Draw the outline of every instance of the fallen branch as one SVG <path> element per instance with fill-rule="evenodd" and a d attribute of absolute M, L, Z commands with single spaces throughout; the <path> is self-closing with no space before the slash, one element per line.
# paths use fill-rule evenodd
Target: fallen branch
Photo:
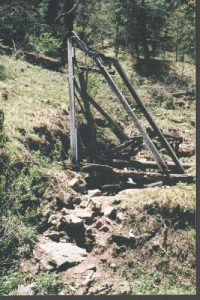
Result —
<path fill-rule="evenodd" d="M 172 93 L 173 98 L 174 97 L 177 97 L 178 98 L 182 96 L 192 96 L 193 92 L 191 91 L 180 91 L 182 92 Z"/>

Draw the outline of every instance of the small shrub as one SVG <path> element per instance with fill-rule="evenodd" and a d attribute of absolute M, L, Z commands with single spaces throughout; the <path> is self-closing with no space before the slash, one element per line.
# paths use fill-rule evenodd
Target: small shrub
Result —
<path fill-rule="evenodd" d="M 0 295 L 11 295 L 16 294 L 17 289 L 19 285 L 24 283 L 25 275 L 15 267 L 14 267 L 9 270 L 0 270 Z"/>
<path fill-rule="evenodd" d="M 52 36 L 52 34 L 47 32 L 42 34 L 38 37 L 37 37 L 33 35 L 27 35 L 26 39 L 28 44 L 31 48 L 34 51 L 38 53 L 53 56 L 57 56 L 59 53 L 59 49 L 61 45 L 61 42 L 56 38 Z"/>
<path fill-rule="evenodd" d="M 41 212 L 40 201 L 33 189 L 33 185 L 37 192 L 37 186 L 41 187 L 43 185 L 42 178 L 39 171 L 36 166 L 23 167 L 21 171 L 13 165 L 9 160 L 8 162 L 4 164 L 4 172 L 0 176 L 0 204 L 1 208 L 0 215 L 0 227 L 2 228 L 2 232 L 0 252 L 1 260 L 13 259 L 18 255 L 22 255 L 26 257 L 30 256 L 36 233 L 34 227 L 39 225 L 43 217 Z M 23 247 L 18 251 L 19 246 Z"/>
<path fill-rule="evenodd" d="M 174 109 L 173 98 L 174 97 L 162 89 L 155 86 L 156 87 L 151 87 L 149 90 L 150 95 L 151 93 L 152 98 L 154 98 L 156 102 L 160 104 L 160 107 L 162 107 L 166 109 Z"/>
<path fill-rule="evenodd" d="M 174 109 L 173 98 L 171 95 L 164 95 L 163 97 L 163 101 L 161 107 L 165 108 L 166 109 Z"/>
<path fill-rule="evenodd" d="M 62 287 L 62 283 L 61 285 L 58 280 L 58 276 L 56 273 L 44 272 L 40 272 L 35 278 L 34 280 L 37 286 L 39 296 L 40 295 L 47 295 L 58 294 L 58 293 Z"/>
<path fill-rule="evenodd" d="M 26 228 L 25 226 L 21 232 L 21 236 L 22 242 L 20 243 L 24 244 L 20 247 L 20 254 L 26 258 L 30 258 L 32 252 L 32 248 L 34 244 L 36 239 L 36 235 L 37 233 L 34 227 L 26 226 Z"/>
<path fill-rule="evenodd" d="M 165 84 L 168 85 L 174 85 L 179 88 L 187 89 L 189 84 L 189 78 L 188 78 L 185 76 L 179 76 L 178 74 L 174 73 L 170 73 L 165 79 Z"/>

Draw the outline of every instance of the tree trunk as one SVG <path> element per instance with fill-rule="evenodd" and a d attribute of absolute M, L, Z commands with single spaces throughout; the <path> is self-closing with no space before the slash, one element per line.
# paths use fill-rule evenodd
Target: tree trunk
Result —
<path fill-rule="evenodd" d="M 73 31 L 73 27 L 74 15 L 73 11 L 70 11 L 73 9 L 74 1 L 75 0 L 65 0 L 64 5 L 64 15 L 63 19 L 64 25 L 65 30 L 63 39 L 62 46 L 61 60 L 63 65 L 65 66 L 67 62 L 67 39 L 71 31 Z"/>
<path fill-rule="evenodd" d="M 117 21 L 116 23 L 116 30 L 115 45 L 115 56 L 117 59 L 119 52 L 119 25 Z"/>
<path fill-rule="evenodd" d="M 49 0 L 48 5 L 46 19 L 46 23 L 51 26 L 54 25 L 55 20 L 58 14 L 58 12 L 59 0 Z"/>
<path fill-rule="evenodd" d="M 134 41 L 134 42 L 136 53 L 137 62 L 141 61 L 140 60 L 140 53 L 138 41 L 138 40 L 137 36 Z"/>
<path fill-rule="evenodd" d="M 138 20 L 140 31 L 141 39 L 141 43 L 143 51 L 144 58 L 145 64 L 146 65 L 148 65 L 150 62 L 151 58 L 149 49 L 147 39 L 147 17 L 146 12 L 144 7 L 142 7 L 141 6 Z"/>

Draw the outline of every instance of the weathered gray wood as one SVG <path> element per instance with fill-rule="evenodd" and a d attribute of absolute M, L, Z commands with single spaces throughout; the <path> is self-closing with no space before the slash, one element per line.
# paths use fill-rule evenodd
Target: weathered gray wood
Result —
<path fill-rule="evenodd" d="M 95 171 L 102 172 L 106 172 L 108 174 L 112 174 L 113 172 L 113 168 L 109 166 L 105 165 L 95 164 L 87 164 L 83 166 L 82 166 L 81 170 L 84 172 L 91 172 Z"/>
<path fill-rule="evenodd" d="M 152 117 L 146 108 L 146 107 L 141 99 L 132 86 L 130 81 L 126 74 L 117 60 L 113 59 L 113 63 L 115 67 L 125 84 L 129 90 L 129 91 L 134 98 L 136 102 L 141 109 L 141 111 L 144 115 L 154 130 L 158 137 L 159 137 L 162 144 L 166 149 L 169 155 L 170 155 L 177 167 L 177 171 L 181 173 L 184 173 L 184 170 L 179 161 L 175 153 L 168 142 L 165 138 L 153 119 Z"/>
<path fill-rule="evenodd" d="M 133 183 L 121 182 L 118 184 L 107 184 L 102 186 L 101 189 L 103 192 L 112 193 L 119 192 L 120 190 L 129 189 L 136 189 L 149 187 L 146 185 Z"/>
<path fill-rule="evenodd" d="M 158 181 L 168 182 L 173 181 L 183 181 L 190 182 L 194 180 L 194 176 L 190 174 L 171 174 L 167 176 L 163 174 L 154 172 L 139 172 L 132 170 L 122 170 L 105 165 L 91 164 L 89 164 L 82 167 L 82 171 L 88 173 L 92 172 L 103 173 L 110 175 L 113 175 L 116 179 L 116 177 L 123 178 L 132 178 L 137 181 L 145 183 L 145 182 Z"/>
<path fill-rule="evenodd" d="M 140 142 L 143 143 L 143 139 L 142 136 L 138 136 L 134 137 L 123 143 L 113 148 L 112 151 L 113 153 L 123 150 L 131 145 L 132 145 L 136 142 Z"/>
<path fill-rule="evenodd" d="M 74 69 L 73 65 L 74 51 L 72 40 L 72 39 L 70 36 L 68 39 L 68 62 L 69 82 L 69 90 L 70 110 L 70 141 L 71 155 L 71 159 L 73 164 L 76 164 L 78 160 L 78 154 L 77 135 L 77 130 L 76 117 L 75 100 L 74 81 Z"/>
<path fill-rule="evenodd" d="M 102 70 L 102 73 L 105 78 L 109 84 L 111 88 L 120 101 L 123 106 L 129 115 L 132 119 L 135 125 L 143 136 L 144 142 L 147 147 L 157 163 L 162 173 L 169 174 L 168 169 L 164 161 L 160 155 L 158 151 L 149 137 L 146 131 L 142 126 L 124 96 L 115 83 L 113 79 L 101 62 L 101 60 L 99 57 L 95 57 L 93 58 L 100 70 Z"/>
<path fill-rule="evenodd" d="M 101 74 L 101 71 L 99 69 L 95 68 L 93 68 L 81 66 L 80 69 L 83 71 L 96 73 Z M 108 70 L 108 72 L 112 75 L 116 74 L 115 73 L 115 70 Z"/>
<path fill-rule="evenodd" d="M 121 168 L 129 167 L 129 168 L 133 167 L 133 168 L 142 170 L 151 169 L 158 169 L 158 166 L 156 162 L 152 161 L 146 161 L 130 160 L 132 161 L 120 160 L 114 159 L 112 163 L 111 164 L 112 167 Z M 176 165 L 172 162 L 168 162 L 167 165 L 170 171 L 175 171 L 176 169 Z M 183 165 L 184 169 L 188 169 L 194 166 L 192 165 L 194 164 L 186 163 L 182 163 L 182 167 Z"/>

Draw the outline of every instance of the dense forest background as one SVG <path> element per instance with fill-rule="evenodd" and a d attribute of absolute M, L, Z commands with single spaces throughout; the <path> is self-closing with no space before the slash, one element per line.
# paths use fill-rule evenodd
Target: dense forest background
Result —
<path fill-rule="evenodd" d="M 17 49 L 23 49 L 50 56 L 61 58 L 62 63 L 66 64 L 66 43 L 67 35 L 72 19 L 74 19 L 74 29 L 89 45 L 101 50 L 107 47 L 113 47 L 117 57 L 120 51 L 127 50 L 138 61 L 143 58 L 147 64 L 158 56 L 165 59 L 168 52 L 174 53 L 171 59 L 175 61 L 194 60 L 194 24 L 195 0 L 179 0 L 175 1 L 169 0 L 83 0 L 31 0 L 27 1 L 19 0 L 2 0 L 0 7 L 0 41 L 6 45 L 13 46 Z"/>

